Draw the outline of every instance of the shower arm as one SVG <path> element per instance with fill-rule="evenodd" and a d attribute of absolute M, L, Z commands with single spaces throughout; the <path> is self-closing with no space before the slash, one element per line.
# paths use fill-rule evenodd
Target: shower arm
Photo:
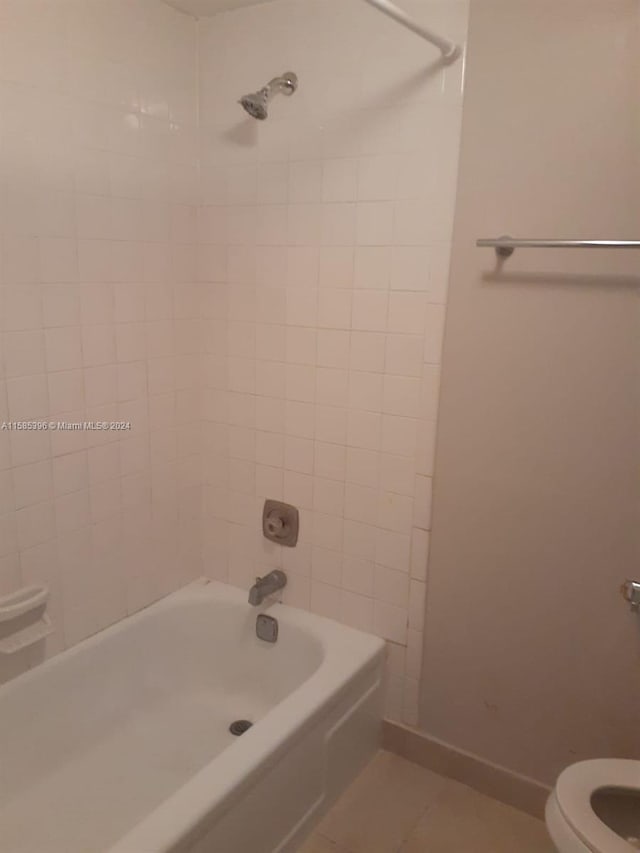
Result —
<path fill-rule="evenodd" d="M 437 47 L 440 49 L 444 61 L 450 63 L 456 60 L 461 54 L 461 50 L 460 46 L 443 38 L 426 28 L 413 21 L 408 15 L 389 0 L 364 0 L 369 4 Z"/>
<path fill-rule="evenodd" d="M 296 90 L 297 86 L 297 76 L 292 72 L 286 72 L 285 74 L 272 78 L 260 91 L 265 93 L 269 97 L 274 93 L 289 95 L 293 94 Z"/>

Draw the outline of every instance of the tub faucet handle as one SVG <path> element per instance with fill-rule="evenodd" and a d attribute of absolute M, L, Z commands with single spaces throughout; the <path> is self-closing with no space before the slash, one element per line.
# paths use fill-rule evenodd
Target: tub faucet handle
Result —
<path fill-rule="evenodd" d="M 631 611 L 640 612 L 640 582 L 630 580 L 626 580 L 622 585 L 620 589 L 622 595 L 630 604 Z"/>

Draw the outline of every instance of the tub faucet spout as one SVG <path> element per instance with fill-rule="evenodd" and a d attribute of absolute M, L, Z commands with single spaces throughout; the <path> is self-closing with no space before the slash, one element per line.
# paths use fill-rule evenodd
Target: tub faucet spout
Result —
<path fill-rule="evenodd" d="M 262 578 L 258 577 L 255 584 L 251 588 L 249 592 L 249 603 L 254 606 L 260 605 L 264 600 L 268 596 L 283 588 L 287 582 L 286 574 L 282 571 L 277 569 L 272 571 Z"/>

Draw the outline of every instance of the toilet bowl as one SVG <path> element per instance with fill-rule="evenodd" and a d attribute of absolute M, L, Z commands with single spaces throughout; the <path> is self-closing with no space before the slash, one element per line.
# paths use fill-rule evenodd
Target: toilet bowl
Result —
<path fill-rule="evenodd" d="M 630 853 L 635 850 L 640 850 L 640 761 L 613 759 L 599 759 L 580 762 L 565 769 L 559 776 L 554 790 L 548 798 L 545 815 L 548 830 L 559 853 Z"/>

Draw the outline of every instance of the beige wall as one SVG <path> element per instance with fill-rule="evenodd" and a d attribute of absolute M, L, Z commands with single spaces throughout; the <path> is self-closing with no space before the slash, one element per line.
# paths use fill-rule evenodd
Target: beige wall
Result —
<path fill-rule="evenodd" d="M 638 511 L 640 328 L 638 313 L 640 252 L 519 251 L 496 276 L 492 251 L 474 248 L 476 237 L 499 235 L 639 238 L 640 234 L 640 172 L 638 168 L 638 4 L 633 0 L 606 2 L 484 0 L 472 3 L 459 182 L 439 424 L 421 704 L 421 726 L 432 735 L 547 783 L 571 761 L 601 755 L 640 757 L 640 622 L 621 600 L 617 589 L 625 576 L 640 575 Z"/>

